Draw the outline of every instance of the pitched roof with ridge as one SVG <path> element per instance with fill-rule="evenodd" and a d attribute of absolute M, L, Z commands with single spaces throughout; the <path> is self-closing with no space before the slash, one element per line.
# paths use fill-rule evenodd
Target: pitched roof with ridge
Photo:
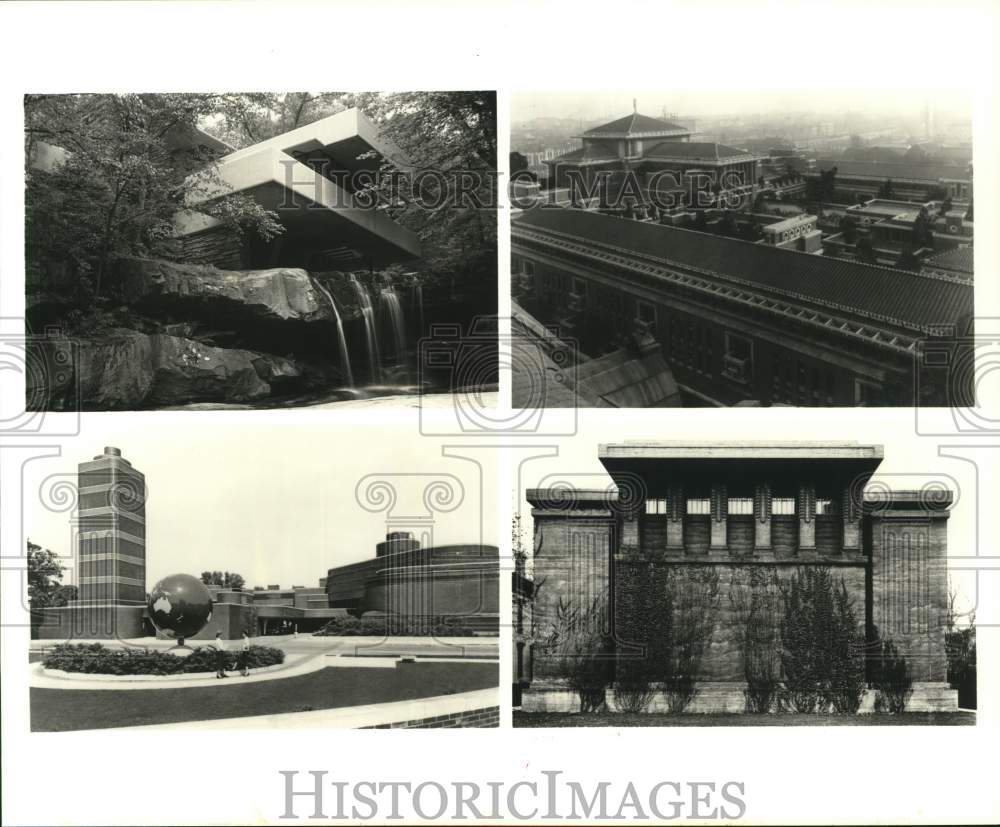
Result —
<path fill-rule="evenodd" d="M 636 112 L 624 117 L 586 131 L 583 137 L 636 137 L 662 135 L 690 134 L 690 130 L 680 125 L 640 114 Z"/>
<path fill-rule="evenodd" d="M 602 245 L 613 249 L 618 254 L 660 259 L 667 268 L 673 266 L 698 270 L 702 274 L 755 292 L 781 296 L 792 304 L 805 302 L 843 312 L 853 313 L 904 328 L 929 333 L 939 326 L 954 324 L 973 311 L 973 289 L 970 283 L 815 255 L 653 223 L 640 222 L 583 210 L 559 208 L 539 208 L 525 213 L 512 224 L 512 234 L 524 229 L 545 231 L 576 238 L 583 244 L 595 249 Z"/>

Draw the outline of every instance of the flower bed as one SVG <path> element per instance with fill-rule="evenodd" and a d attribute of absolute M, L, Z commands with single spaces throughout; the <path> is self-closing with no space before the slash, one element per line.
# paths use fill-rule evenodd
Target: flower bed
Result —
<path fill-rule="evenodd" d="M 181 657 L 170 653 L 147 649 L 110 649 L 99 643 L 91 644 L 62 644 L 54 646 L 46 655 L 43 661 L 44 668 L 76 673 L 115 675 L 169 675 L 189 673 L 213 672 L 217 669 L 216 650 L 211 647 L 197 647 L 189 656 Z M 284 652 L 276 647 L 251 646 L 248 652 L 249 668 L 260 668 L 284 663 Z M 236 670 L 240 650 L 227 650 L 226 655 L 226 669 Z"/>

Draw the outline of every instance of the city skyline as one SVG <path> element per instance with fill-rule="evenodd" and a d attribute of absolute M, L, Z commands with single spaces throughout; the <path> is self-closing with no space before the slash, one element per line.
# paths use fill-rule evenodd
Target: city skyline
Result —
<path fill-rule="evenodd" d="M 38 495 L 26 498 L 23 524 L 26 538 L 58 555 L 65 568 L 63 584 L 76 584 L 73 513 L 57 510 L 61 500 L 55 486 L 70 484 L 75 490 L 77 465 L 101 453 L 105 446 L 118 447 L 124 458 L 147 477 L 147 589 L 164 576 L 181 572 L 198 576 L 207 569 L 241 573 L 248 586 L 315 586 L 329 568 L 372 558 L 376 545 L 389 531 L 410 530 L 418 533 L 423 524 L 404 517 L 425 512 L 424 487 L 436 479 L 464 492 L 463 503 L 450 512 L 436 511 L 430 530 L 433 544 L 476 543 L 497 544 L 496 510 L 482 508 L 477 469 L 468 461 L 441 457 L 441 441 L 426 438 L 387 443 L 382 429 L 372 425 L 354 425 L 350 447 L 346 452 L 343 438 L 318 425 L 283 429 L 281 441 L 259 451 L 247 450 L 275 431 L 264 426 L 225 427 L 209 426 L 194 432 L 180 426 L 159 426 L 152 438 L 147 427 L 129 425 L 89 430 L 63 446 L 62 455 L 25 467 L 25 490 Z M 365 510 L 355 497 L 359 480 L 372 475 L 389 479 L 397 489 L 395 519 Z M 373 509 L 384 502 L 374 489 L 367 500 Z M 194 475 L 185 454 L 196 457 L 202 469 Z M 483 514 L 482 534 L 470 517 L 470 513 Z M 214 470 L 225 486 L 211 484 Z M 492 467 L 484 468 L 484 479 L 491 480 Z M 194 490 L 192 482 L 203 484 L 203 491 Z"/>
<path fill-rule="evenodd" d="M 816 113 L 826 116 L 847 114 L 923 118 L 925 107 L 931 107 L 937 119 L 971 120 L 971 95 L 968 89 L 932 89 L 818 89 L 746 93 L 742 91 L 726 91 L 707 89 L 668 90 L 568 91 L 521 92 L 511 95 L 511 123 L 515 125 L 541 117 L 593 120 L 612 119 L 633 111 L 633 102 L 639 112 L 658 118 L 664 111 L 678 117 L 742 117 Z"/>

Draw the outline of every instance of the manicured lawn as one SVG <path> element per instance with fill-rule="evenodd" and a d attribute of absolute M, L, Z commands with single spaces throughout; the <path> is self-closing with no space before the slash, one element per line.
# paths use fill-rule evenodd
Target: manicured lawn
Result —
<path fill-rule="evenodd" d="M 418 663 L 404 663 L 394 669 L 328 668 L 305 675 L 241 685 L 235 675 L 217 686 L 165 689 L 101 690 L 49 689 L 34 688 L 30 690 L 32 731 L 62 731 L 194 721 L 316 710 L 416 699 L 499 686 L 499 670 L 496 663 Z"/>
<path fill-rule="evenodd" d="M 558 713 L 526 713 L 515 710 L 513 716 L 513 727 L 661 727 L 728 726 L 736 727 L 759 726 L 926 726 L 953 725 L 976 725 L 975 713 L 965 712 L 943 713 L 907 713 L 900 715 L 868 715 L 846 716 L 826 714 L 696 714 L 676 715 L 651 713 L 647 714 L 602 713 L 582 714 Z"/>

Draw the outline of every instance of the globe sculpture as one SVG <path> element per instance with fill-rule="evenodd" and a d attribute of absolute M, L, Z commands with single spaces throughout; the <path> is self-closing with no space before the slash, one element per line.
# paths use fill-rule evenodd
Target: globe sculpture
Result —
<path fill-rule="evenodd" d="M 202 582 L 193 576 L 185 574 L 175 574 L 159 580 L 150 592 L 147 606 L 151 620 L 155 627 L 166 636 L 177 639 L 183 644 L 183 640 L 200 632 L 210 619 L 212 614 L 212 598 L 210 592 Z"/>

